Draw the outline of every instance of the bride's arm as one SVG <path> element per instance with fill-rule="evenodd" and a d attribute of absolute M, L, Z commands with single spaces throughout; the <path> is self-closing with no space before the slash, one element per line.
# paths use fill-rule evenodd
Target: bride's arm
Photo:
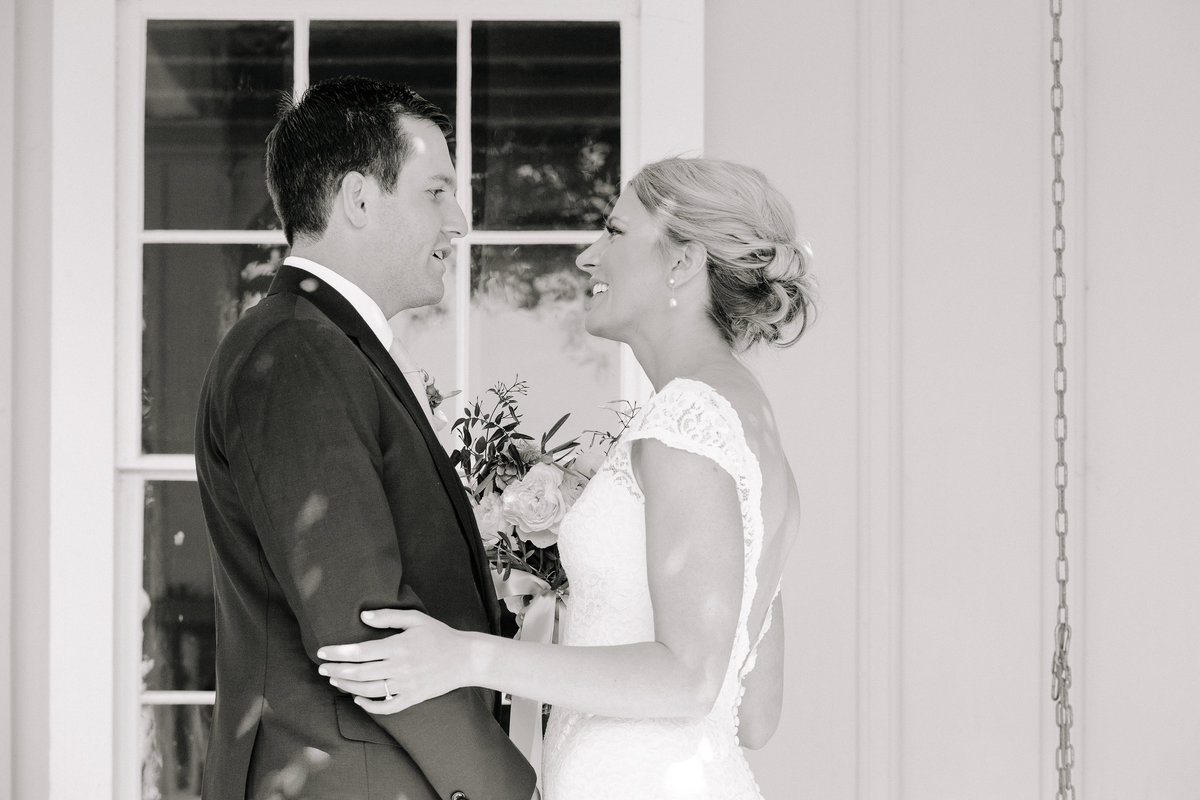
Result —
<path fill-rule="evenodd" d="M 634 443 L 635 473 L 646 499 L 647 571 L 655 622 L 655 641 L 607 647 L 569 647 L 511 640 L 482 634 L 456 631 L 417 612 L 381 610 L 374 613 L 376 627 L 406 627 L 406 633 L 356 645 L 323 648 L 319 656 L 332 662 L 321 667 L 336 686 L 359 696 L 356 701 L 371 713 L 391 713 L 462 686 L 481 686 L 595 714 L 625 717 L 695 717 L 707 714 L 718 694 L 728 664 L 742 592 L 743 562 L 742 520 L 733 478 L 710 460 L 648 439 Z M 383 678 L 394 699 L 372 700 L 385 694 Z"/>

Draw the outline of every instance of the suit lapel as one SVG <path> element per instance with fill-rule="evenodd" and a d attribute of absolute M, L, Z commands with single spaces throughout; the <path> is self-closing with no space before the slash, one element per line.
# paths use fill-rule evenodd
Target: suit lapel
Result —
<path fill-rule="evenodd" d="M 460 531 L 466 540 L 473 564 L 476 582 L 493 629 L 499 630 L 499 614 L 489 568 L 475 520 L 460 480 L 430 424 L 425 410 L 396 364 L 365 320 L 339 292 L 304 270 L 286 265 L 279 268 L 267 295 L 288 291 L 308 300 L 351 338 L 382 375 L 412 419 L 425 442 L 458 520 Z"/>

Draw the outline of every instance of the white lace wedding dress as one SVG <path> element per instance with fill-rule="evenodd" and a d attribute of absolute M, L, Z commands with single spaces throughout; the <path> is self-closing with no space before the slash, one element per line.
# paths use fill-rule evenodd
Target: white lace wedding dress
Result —
<path fill-rule="evenodd" d="M 722 800 L 757 800 L 762 797 L 738 741 L 738 715 L 743 680 L 753 667 L 758 643 L 770 624 L 769 614 L 752 646 L 747 622 L 758 585 L 756 573 L 763 540 L 762 477 L 757 460 L 747 445 L 738 415 L 729 403 L 706 383 L 676 378 L 651 399 L 613 449 L 560 526 L 559 547 L 571 584 L 562 644 L 592 646 L 634 643 L 654 640 L 653 612 L 647 583 L 644 500 L 630 467 L 631 442 L 647 437 L 711 459 L 735 479 L 740 500 L 744 539 L 744 588 L 731 657 L 720 693 L 709 715 L 702 719 L 627 719 L 597 716 L 556 706 L 552 711 L 545 740 L 543 783 L 545 800 L 613 800 L 667 798 Z"/>

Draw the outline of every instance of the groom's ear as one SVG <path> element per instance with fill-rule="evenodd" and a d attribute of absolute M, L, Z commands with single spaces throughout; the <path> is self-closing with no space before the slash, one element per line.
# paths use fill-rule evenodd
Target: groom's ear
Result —
<path fill-rule="evenodd" d="M 339 189 L 335 199 L 333 211 L 341 213 L 354 228 L 363 228 L 368 222 L 368 207 L 373 184 L 362 174 L 356 171 L 350 171 L 344 175 L 339 185 Z"/>

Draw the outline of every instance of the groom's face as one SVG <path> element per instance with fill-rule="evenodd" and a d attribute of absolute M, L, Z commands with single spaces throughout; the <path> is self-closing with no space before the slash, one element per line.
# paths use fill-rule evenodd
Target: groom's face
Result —
<path fill-rule="evenodd" d="M 411 150 L 399 174 L 393 191 L 380 196 L 380 214 L 372 221 L 376 226 L 373 237 L 376 263 L 380 272 L 381 308 L 389 317 L 402 310 L 438 303 L 444 294 L 443 276 L 453 254 L 450 240 L 466 234 L 467 222 L 455 196 L 456 178 L 445 137 L 436 125 L 427 121 L 402 118 L 401 126 L 409 138 Z"/>

